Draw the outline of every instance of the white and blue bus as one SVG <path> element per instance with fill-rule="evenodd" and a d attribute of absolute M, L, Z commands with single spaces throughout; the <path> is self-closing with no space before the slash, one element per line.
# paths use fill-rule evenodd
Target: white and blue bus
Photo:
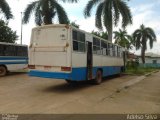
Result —
<path fill-rule="evenodd" d="M 47 25 L 33 28 L 32 33 L 29 51 L 29 66 L 30 70 L 29 75 L 32 76 L 48 78 L 64 79 L 68 82 L 76 81 L 89 80 L 94 79 L 97 84 L 100 84 L 102 80 L 102 77 L 121 73 L 123 69 L 124 65 L 123 52 L 123 48 L 108 41 L 86 32 L 69 25 L 57 24 L 59 25 Z"/>
<path fill-rule="evenodd" d="M 0 77 L 3 76 L 5 76 L 10 70 L 10 72 L 20 70 L 27 68 L 28 62 L 28 49 L 27 45 L 21 45 L 10 43 L 8 43 L 0 42 Z"/>

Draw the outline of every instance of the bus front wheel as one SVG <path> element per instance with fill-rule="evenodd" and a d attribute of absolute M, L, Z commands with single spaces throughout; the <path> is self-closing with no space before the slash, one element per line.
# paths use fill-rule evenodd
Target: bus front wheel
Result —
<path fill-rule="evenodd" d="M 7 72 L 7 70 L 4 66 L 0 66 L 0 77 L 5 76 Z"/>
<path fill-rule="evenodd" d="M 96 79 L 95 77 L 94 83 L 97 85 L 101 84 L 102 80 L 102 71 L 100 70 L 98 70 L 96 74 Z"/>

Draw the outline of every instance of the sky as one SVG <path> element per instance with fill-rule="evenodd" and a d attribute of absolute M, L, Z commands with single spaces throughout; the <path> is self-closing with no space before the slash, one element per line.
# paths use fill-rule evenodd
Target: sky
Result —
<path fill-rule="evenodd" d="M 143 24 L 147 27 L 149 27 L 153 28 L 156 34 L 157 38 L 157 42 L 155 43 L 154 44 L 154 48 L 151 50 L 148 48 L 147 52 L 153 52 L 159 54 L 160 54 L 160 6 L 160 0 L 130 0 L 130 2 L 128 2 L 128 5 L 131 9 L 132 14 L 133 18 L 133 23 L 134 24 L 130 25 L 126 28 L 128 33 L 131 34 L 137 29 L 139 28 L 141 24 Z M 93 10 L 92 15 L 90 18 L 85 19 L 83 13 L 84 8 L 87 3 L 88 0 L 78 0 L 80 1 L 76 4 L 74 4 L 64 3 L 60 1 L 62 0 L 58 0 L 58 1 L 64 8 L 67 13 L 70 20 L 71 21 L 73 21 L 80 25 L 80 29 L 84 30 L 88 32 L 91 32 L 92 30 L 96 31 L 97 29 L 95 26 L 95 18 L 94 14 L 96 9 L 96 6 Z M 36 0 L 13 0 L 6 0 L 10 6 L 15 19 L 9 20 L 9 25 L 13 30 L 17 31 L 18 37 L 19 35 L 19 41 L 18 39 L 17 43 L 20 43 L 21 25 L 21 12 L 25 12 L 24 11 L 27 5 Z M 25 44 L 29 45 L 30 44 L 31 30 L 37 25 L 35 25 L 33 16 L 31 16 L 30 22 L 27 24 L 23 25 L 23 36 L 22 41 L 23 39 L 23 44 Z M 118 31 L 117 30 L 122 27 L 119 25 L 118 27 L 114 27 L 114 31 Z M 131 51 L 138 54 L 141 52 L 134 49 Z M 55 19 L 54 23 L 57 23 L 57 19 Z M 1 14 L 0 18 L 4 19 L 2 18 L 4 18 Z"/>

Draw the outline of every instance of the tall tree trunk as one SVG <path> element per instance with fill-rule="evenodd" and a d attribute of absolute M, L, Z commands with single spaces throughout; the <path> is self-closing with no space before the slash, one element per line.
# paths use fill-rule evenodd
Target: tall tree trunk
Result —
<path fill-rule="evenodd" d="M 44 6 L 43 11 L 43 20 L 44 24 L 48 25 L 46 24 L 52 24 L 52 16 L 51 15 L 52 13 L 49 7 L 50 7 L 49 4 L 48 0 L 46 0 L 44 5 L 43 8 Z"/>
<path fill-rule="evenodd" d="M 112 42 L 112 37 L 113 29 L 112 26 L 110 30 L 108 30 L 108 40 Z"/>
<path fill-rule="evenodd" d="M 111 13 L 111 18 L 112 16 L 110 23 L 110 25 L 108 26 L 110 26 L 108 30 L 108 40 L 112 42 L 113 30 L 113 21 L 112 10 Z"/>
<path fill-rule="evenodd" d="M 142 63 L 145 64 L 145 48 L 146 47 L 142 46 L 141 53 Z"/>

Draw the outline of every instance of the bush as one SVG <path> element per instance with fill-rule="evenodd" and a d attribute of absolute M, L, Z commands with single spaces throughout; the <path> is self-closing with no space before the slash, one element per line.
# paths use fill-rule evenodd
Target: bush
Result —
<path fill-rule="evenodd" d="M 0 42 L 14 43 L 15 43 L 16 39 L 17 41 L 18 36 L 16 35 L 16 31 L 14 31 L 9 27 L 7 26 L 9 25 L 2 20 L 0 20 Z"/>

